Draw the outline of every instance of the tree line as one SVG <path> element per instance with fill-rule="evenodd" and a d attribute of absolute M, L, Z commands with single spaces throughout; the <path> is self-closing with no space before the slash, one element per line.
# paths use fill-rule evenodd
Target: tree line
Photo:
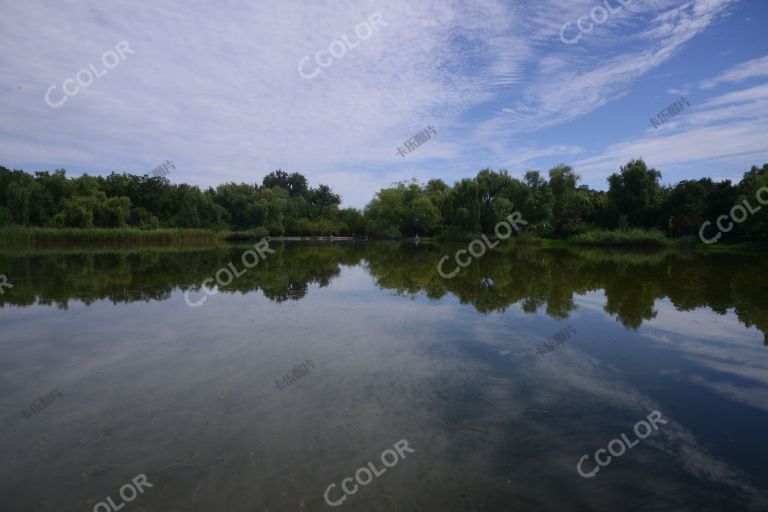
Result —
<path fill-rule="evenodd" d="M 768 164 L 751 167 L 738 183 L 702 178 L 665 186 L 661 184 L 661 173 L 640 159 L 629 162 L 608 178 L 608 191 L 597 190 L 579 184 L 580 178 L 568 165 L 559 165 L 549 170 L 547 176 L 536 170 L 527 171 L 520 180 L 503 170 L 482 169 L 476 176 L 448 185 L 442 180 L 400 182 L 379 191 L 364 209 L 340 208 L 341 198 L 326 185 L 310 187 L 305 175 L 278 170 L 266 175 L 260 184 L 228 183 L 204 190 L 187 184 L 173 184 L 164 177 L 112 173 L 106 176 L 67 177 L 64 170 L 30 173 L 0 167 L 0 225 L 93 228 L 202 228 L 218 230 L 260 230 L 271 235 L 319 235 L 389 237 L 421 235 L 463 238 L 480 233 L 491 233 L 498 222 L 517 210 L 528 223 L 526 230 L 538 236 L 560 238 L 599 229 L 657 229 L 671 237 L 697 236 L 703 223 L 728 214 L 735 205 L 748 201 L 753 211 L 762 204 L 756 199 L 759 189 L 768 186 Z M 768 230 L 768 208 L 762 208 L 725 235 L 724 240 L 764 238 Z"/>

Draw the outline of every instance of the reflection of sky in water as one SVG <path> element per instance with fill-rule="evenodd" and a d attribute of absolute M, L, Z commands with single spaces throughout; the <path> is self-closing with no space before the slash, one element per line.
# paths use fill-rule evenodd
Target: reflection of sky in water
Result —
<path fill-rule="evenodd" d="M 349 500 L 343 510 L 615 510 L 617 504 L 632 504 L 638 510 L 731 510 L 764 507 L 767 451 L 760 435 L 766 426 L 766 352 L 760 331 L 744 327 L 731 313 L 721 316 L 704 309 L 677 311 L 666 299 L 655 303 L 656 316 L 636 331 L 628 330 L 605 312 L 603 291 L 574 296 L 577 309 L 563 320 L 525 312 L 515 303 L 503 313 L 483 314 L 449 294 L 438 300 L 402 295 L 376 286 L 361 266 L 344 266 L 327 288 L 312 284 L 303 300 L 275 303 L 258 293 L 214 295 L 200 308 L 188 308 L 178 288 L 168 300 L 114 305 L 102 299 L 87 307 L 74 300 L 67 311 L 41 306 L 1 309 L 0 405 L 0 491 L 13 510 L 89 510 L 139 472 L 158 485 L 136 503 L 144 510 L 299 510 L 302 499 L 308 511 L 325 509 L 321 493 L 401 439 L 407 439 L 417 452 Z M 671 423 L 588 481 L 577 476 L 575 463 L 633 426 L 655 408 Z M 65 395 L 29 422 L 20 417 L 20 409 L 55 385 Z M 281 392 L 273 382 L 308 358 L 315 363 L 309 374 Z M 538 356 L 535 348 L 570 323 L 577 333 L 549 354 Z"/>

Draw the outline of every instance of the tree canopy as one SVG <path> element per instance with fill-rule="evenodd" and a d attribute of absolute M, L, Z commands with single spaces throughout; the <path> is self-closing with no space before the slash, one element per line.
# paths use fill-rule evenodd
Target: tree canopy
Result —
<path fill-rule="evenodd" d="M 631 161 L 607 178 L 608 191 L 596 190 L 579 184 L 581 177 L 569 166 L 562 164 L 550 169 L 546 175 L 536 170 L 527 170 L 519 180 L 504 170 L 483 169 L 473 178 L 466 178 L 450 185 L 437 178 L 422 184 L 415 180 L 397 183 L 379 190 L 363 210 L 340 208 L 341 199 L 327 184 L 311 187 L 305 175 L 278 170 L 265 175 L 261 184 L 227 183 L 203 190 L 196 186 L 171 183 L 167 178 L 117 173 L 101 176 L 67 177 L 65 170 L 29 173 L 0 167 L 0 225 L 97 228 L 196 228 L 244 230 L 264 228 L 272 235 L 324 235 L 388 237 L 412 236 L 416 234 L 461 237 L 493 232 L 494 225 L 515 211 L 520 211 L 532 233 L 546 237 L 565 237 L 595 229 L 656 228 L 673 237 L 696 235 L 702 224 L 728 214 L 733 206 L 747 200 L 757 208 L 756 192 L 768 184 L 768 164 L 750 169 L 737 184 L 705 178 L 662 186 L 661 173 L 640 159 Z M 723 237 L 727 240 L 764 238 L 768 232 L 768 208 L 763 208 Z"/>

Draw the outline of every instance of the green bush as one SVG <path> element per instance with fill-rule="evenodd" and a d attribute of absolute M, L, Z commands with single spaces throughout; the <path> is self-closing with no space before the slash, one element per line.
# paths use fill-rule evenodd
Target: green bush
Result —
<path fill-rule="evenodd" d="M 631 229 L 626 230 L 596 230 L 578 234 L 568 239 L 573 245 L 611 246 L 663 247 L 673 243 L 661 232 L 657 230 Z"/>
<path fill-rule="evenodd" d="M 219 241 L 219 235 L 212 230 L 198 229 L 169 229 L 147 230 L 128 228 L 28 228 L 16 226 L 0 229 L 0 243 L 7 244 L 17 244 L 41 246 L 52 245 L 89 245 L 93 244 L 120 245 L 211 244 Z"/>
<path fill-rule="evenodd" d="M 0 227 L 8 226 L 10 225 L 12 221 L 12 217 L 8 208 L 2 207 L 0 207 Z"/>
<path fill-rule="evenodd" d="M 263 226 L 258 227 L 250 230 L 234 231 L 229 231 L 221 233 L 222 239 L 229 241 L 244 241 L 257 240 L 265 237 L 269 235 L 269 231 Z"/>

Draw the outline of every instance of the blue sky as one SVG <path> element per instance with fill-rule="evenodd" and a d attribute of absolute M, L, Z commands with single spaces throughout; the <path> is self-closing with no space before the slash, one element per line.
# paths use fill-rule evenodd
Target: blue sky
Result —
<path fill-rule="evenodd" d="M 587 185 L 605 189 L 607 176 L 632 158 L 640 157 L 662 172 L 665 184 L 702 176 L 736 180 L 752 166 L 768 162 L 768 6 L 764 0 L 524 0 L 256 1 L 165 1 L 57 2 L 0 0 L 0 165 L 32 171 L 65 168 L 70 174 L 147 173 L 168 159 L 175 164 L 167 179 L 206 186 L 233 181 L 253 183 L 277 168 L 304 173 L 313 185 L 326 183 L 343 196 L 345 205 L 362 207 L 378 189 L 398 180 L 439 178 L 451 183 L 485 168 L 506 169 L 517 178 L 530 168 L 544 171 L 561 162 L 571 164 Z M 438 134 L 403 158 L 396 149 L 425 126 L 433 126 Z M 683 95 L 691 105 L 656 129 L 650 119 Z M 103 56 L 123 40 L 129 45 L 115 66 L 107 69 Z M 98 77 L 79 74 L 83 86 L 69 82 L 70 97 L 63 93 L 64 82 L 92 64 Z"/>

